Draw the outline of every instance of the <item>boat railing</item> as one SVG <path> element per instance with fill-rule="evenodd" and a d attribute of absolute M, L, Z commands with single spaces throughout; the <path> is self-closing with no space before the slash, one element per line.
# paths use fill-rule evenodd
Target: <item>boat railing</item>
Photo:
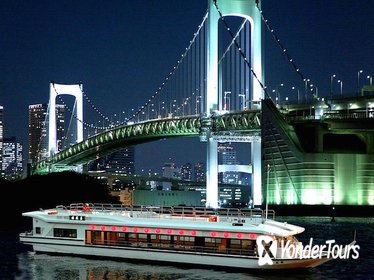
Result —
<path fill-rule="evenodd" d="M 120 204 L 86 203 L 74 203 L 67 207 L 60 205 L 55 208 L 57 209 L 74 211 L 111 213 L 116 212 L 121 213 L 126 212 L 130 213 L 130 216 L 155 217 L 155 215 L 175 217 L 184 218 L 192 218 L 197 217 L 208 218 L 214 216 L 219 216 L 221 220 L 230 221 L 232 222 L 243 223 L 248 220 L 251 221 L 255 221 L 264 222 L 266 218 L 265 211 L 261 209 L 257 208 L 252 209 L 248 208 L 218 208 L 218 209 L 202 207 L 182 206 L 157 206 L 135 205 L 128 206 Z M 267 217 L 269 219 L 275 219 L 275 214 L 274 210 L 268 210 Z"/>

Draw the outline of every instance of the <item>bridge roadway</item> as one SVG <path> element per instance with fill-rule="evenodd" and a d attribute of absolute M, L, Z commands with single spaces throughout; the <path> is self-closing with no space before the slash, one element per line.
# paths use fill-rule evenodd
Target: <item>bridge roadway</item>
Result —
<path fill-rule="evenodd" d="M 59 152 L 44 160 L 37 163 L 33 167 L 33 174 L 40 174 L 49 172 L 52 166 L 72 166 L 82 164 L 111 153 L 124 147 L 154 141 L 165 138 L 177 137 L 200 136 L 203 141 L 207 135 L 219 137 L 226 137 L 235 136 L 236 140 L 242 137 L 260 137 L 261 131 L 261 110 L 245 110 L 247 111 L 234 112 L 218 115 L 208 118 L 203 118 L 199 115 L 193 115 L 181 117 L 157 119 L 116 127 L 91 137 L 81 142 L 75 144 Z"/>

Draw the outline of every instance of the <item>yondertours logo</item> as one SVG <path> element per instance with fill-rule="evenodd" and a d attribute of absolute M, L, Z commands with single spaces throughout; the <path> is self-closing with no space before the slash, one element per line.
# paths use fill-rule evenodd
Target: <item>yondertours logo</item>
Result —
<path fill-rule="evenodd" d="M 297 242 L 294 240 L 285 240 L 283 239 L 279 242 L 278 240 L 274 240 L 271 236 L 262 235 L 257 237 L 256 241 L 259 258 L 258 263 L 261 266 L 267 264 L 272 266 L 274 258 L 281 259 L 319 259 L 323 258 L 342 259 L 350 259 L 348 258 L 357 259 L 359 256 L 359 252 L 360 246 L 354 242 L 344 245 L 335 244 L 335 240 L 328 240 L 322 245 L 313 244 L 313 238 L 310 238 L 309 242 L 305 247 L 301 242 Z"/>

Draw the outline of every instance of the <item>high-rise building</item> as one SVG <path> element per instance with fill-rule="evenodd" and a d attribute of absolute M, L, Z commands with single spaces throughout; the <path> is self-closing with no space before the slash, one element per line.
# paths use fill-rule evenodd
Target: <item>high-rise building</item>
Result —
<path fill-rule="evenodd" d="M 4 177 L 9 180 L 13 180 L 18 178 L 22 175 L 23 171 L 23 166 L 22 145 L 17 142 L 15 136 L 10 138 L 3 138 L 3 152 L 2 157 L 3 155 L 2 169 L 4 173 Z"/>
<path fill-rule="evenodd" d="M 165 178 L 174 179 L 180 179 L 181 177 L 181 175 L 180 168 L 177 167 L 175 163 L 171 162 L 169 163 L 165 163 L 162 168 L 163 172 L 162 176 Z M 163 190 L 171 190 L 172 184 L 171 182 L 163 182 L 162 186 L 163 188 Z"/>
<path fill-rule="evenodd" d="M 162 166 L 163 173 L 163 177 L 165 178 L 176 179 L 180 179 L 181 171 L 180 173 L 180 168 L 177 167 L 176 164 L 171 162 L 172 163 L 164 163 L 163 168 Z"/>
<path fill-rule="evenodd" d="M 0 105 L 0 167 L 2 167 L 2 163 L 3 145 L 3 113 L 3 106 Z M 0 177 L 3 177 L 4 175 L 3 170 L 4 169 L 0 168 Z"/>
<path fill-rule="evenodd" d="M 218 164 L 223 165 L 238 165 L 239 163 L 236 152 L 235 148 L 232 144 L 226 143 L 220 143 L 218 147 Z M 219 174 L 219 181 L 223 183 L 230 183 L 237 184 L 239 180 L 240 174 L 239 172 L 231 171 L 226 171 Z"/>
<path fill-rule="evenodd" d="M 30 162 L 35 162 L 48 156 L 48 104 L 36 104 L 32 105 L 29 105 L 29 132 L 28 136 L 29 144 L 28 157 Z M 65 136 L 65 109 L 64 105 L 60 104 L 56 104 L 56 122 L 58 150 L 61 150 L 64 144 Z"/>
<path fill-rule="evenodd" d="M 206 177 L 205 164 L 201 162 L 199 162 L 195 164 L 194 169 L 194 173 L 195 181 L 198 182 L 204 182 L 206 181 Z"/>
<path fill-rule="evenodd" d="M 125 174 L 131 175 L 135 173 L 135 147 L 131 146 L 122 149 L 111 154 L 95 160 L 90 162 L 88 166 L 88 171 L 104 171 L 112 173 L 116 173 Z"/>
<path fill-rule="evenodd" d="M 191 181 L 192 179 L 192 165 L 191 163 L 187 163 L 181 166 L 181 178 L 182 180 L 186 180 Z"/>
<path fill-rule="evenodd" d="M 131 175 L 135 173 L 135 167 L 134 158 L 135 150 L 133 146 L 129 147 L 127 147 L 113 153 L 109 155 L 105 158 L 105 170 L 108 172 L 127 174 Z"/>

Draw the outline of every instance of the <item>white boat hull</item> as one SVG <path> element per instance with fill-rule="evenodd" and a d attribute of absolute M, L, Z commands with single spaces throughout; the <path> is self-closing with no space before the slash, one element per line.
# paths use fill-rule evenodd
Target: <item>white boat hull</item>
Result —
<path fill-rule="evenodd" d="M 35 252 L 55 254 L 74 255 L 114 259 L 122 259 L 131 261 L 152 262 L 169 263 L 183 265 L 203 266 L 214 267 L 244 269 L 286 269 L 311 268 L 331 260 L 327 258 L 315 259 L 273 259 L 273 265 L 267 265 L 259 266 L 257 257 L 220 254 L 175 250 L 165 250 L 156 248 L 122 247 L 99 245 L 92 245 L 86 244 L 81 240 L 75 240 L 73 241 L 67 240 L 63 242 L 59 239 L 50 239 L 31 237 L 22 234 L 19 239 L 26 244 L 32 245 Z"/>

